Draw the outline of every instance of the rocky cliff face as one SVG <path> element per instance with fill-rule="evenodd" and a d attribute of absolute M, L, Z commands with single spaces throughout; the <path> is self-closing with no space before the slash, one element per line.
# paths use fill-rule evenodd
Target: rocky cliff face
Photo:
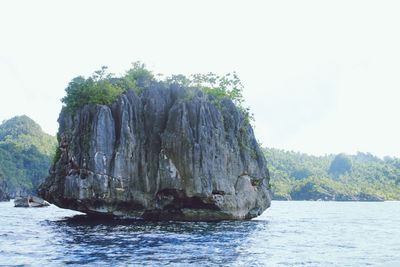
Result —
<path fill-rule="evenodd" d="M 59 143 L 60 157 L 53 167 L 50 175 L 40 189 L 40 195 L 45 199 L 61 207 L 85 212 L 89 214 L 105 214 L 155 220 L 201 220 L 248 219 L 260 215 L 270 204 L 269 175 L 264 157 L 259 148 L 251 128 L 243 115 L 229 99 L 216 104 L 212 97 L 197 90 L 185 89 L 175 85 L 154 84 L 138 96 L 132 90 L 124 94 L 111 106 L 95 105 L 87 105 L 73 114 L 62 112 L 59 118 Z"/>

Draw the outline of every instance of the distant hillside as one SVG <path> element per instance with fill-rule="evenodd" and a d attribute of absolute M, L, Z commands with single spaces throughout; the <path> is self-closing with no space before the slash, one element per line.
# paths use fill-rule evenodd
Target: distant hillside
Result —
<path fill-rule="evenodd" d="M 20 194 L 25 194 L 34 192 L 37 187 L 48 174 L 48 170 L 52 160 L 57 142 L 56 138 L 43 132 L 39 125 L 27 116 L 17 116 L 0 124 L 0 189 L 3 195 L 7 194 L 13 197 Z"/>
<path fill-rule="evenodd" d="M 400 159 L 387 157 L 384 160 L 367 153 L 358 153 L 355 155 L 347 155 L 343 154 L 322 156 L 313 156 L 301 153 L 292 152 L 270 148 L 264 150 L 271 176 L 271 183 L 275 199 L 312 200 L 400 200 Z"/>
<path fill-rule="evenodd" d="M 55 137 L 43 132 L 40 126 L 34 121 L 27 116 L 23 115 L 24 116 L 17 116 L 3 122 L 0 126 L 0 143 L 9 143 L 14 144 L 20 148 L 24 149 L 33 146 L 37 148 L 40 153 L 47 155 L 51 155 L 54 153 L 54 149 L 56 145 L 56 141 Z"/>

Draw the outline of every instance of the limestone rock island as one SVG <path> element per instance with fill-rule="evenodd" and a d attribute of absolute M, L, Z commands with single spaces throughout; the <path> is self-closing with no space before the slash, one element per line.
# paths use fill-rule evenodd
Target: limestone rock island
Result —
<path fill-rule="evenodd" d="M 39 193 L 46 200 L 60 207 L 84 212 L 88 214 L 120 216 L 148 220 L 172 220 L 205 221 L 239 219 L 249 219 L 259 215 L 270 206 L 271 199 L 270 195 L 269 174 L 264 157 L 254 136 L 252 128 L 244 112 L 236 106 L 231 99 L 225 97 L 216 102 L 216 97 L 200 89 L 185 87 L 178 83 L 170 83 L 153 81 L 143 86 L 146 90 L 126 90 L 110 104 L 86 104 L 73 111 L 63 109 L 59 117 L 58 148 L 56 159 L 50 171 L 50 175 L 41 186 Z M 107 78 L 113 84 L 117 84 L 116 79 Z"/>

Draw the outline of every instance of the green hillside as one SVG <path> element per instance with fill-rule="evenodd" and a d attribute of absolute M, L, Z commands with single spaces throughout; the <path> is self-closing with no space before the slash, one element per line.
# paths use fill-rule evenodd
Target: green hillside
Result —
<path fill-rule="evenodd" d="M 48 170 L 51 163 L 57 142 L 56 138 L 43 132 L 39 125 L 27 116 L 17 116 L 0 124 L 0 190 L 13 197 L 20 194 L 25 194 L 34 192 L 43 179 L 48 175 Z"/>
<path fill-rule="evenodd" d="M 54 148 L 56 144 L 56 139 L 52 136 L 43 132 L 40 126 L 35 122 L 27 116 L 23 115 L 24 116 L 17 116 L 3 122 L 0 126 L 0 143 L 2 144 L 6 143 L 13 144 L 19 148 L 26 149 L 32 146 L 36 147 L 39 152 L 45 155 L 52 155 L 54 152 Z"/>
<path fill-rule="evenodd" d="M 388 157 L 381 159 L 368 153 L 358 153 L 355 155 L 350 155 L 340 154 L 336 155 L 316 156 L 270 148 L 264 150 L 271 176 L 271 182 L 275 199 L 314 200 L 400 200 L 400 159 Z"/>

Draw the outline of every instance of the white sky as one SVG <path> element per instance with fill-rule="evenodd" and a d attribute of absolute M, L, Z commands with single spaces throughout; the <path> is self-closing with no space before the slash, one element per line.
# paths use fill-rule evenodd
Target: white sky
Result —
<path fill-rule="evenodd" d="M 209 72 L 221 74 L 237 71 L 245 86 L 245 99 L 255 115 L 256 136 L 263 145 L 317 154 L 364 151 L 380 155 L 400 156 L 400 92 L 400 1 L 388 1 L 213 1 L 36 1 L 1 0 L 0 8 L 0 121 L 25 113 L 39 123 L 45 131 L 55 135 L 58 127 L 57 120 L 61 105 L 60 100 L 69 81 L 77 75 L 89 75 L 103 65 L 109 66 L 111 71 L 118 74 L 129 68 L 132 61 L 141 60 L 154 72 L 167 74 Z"/>

